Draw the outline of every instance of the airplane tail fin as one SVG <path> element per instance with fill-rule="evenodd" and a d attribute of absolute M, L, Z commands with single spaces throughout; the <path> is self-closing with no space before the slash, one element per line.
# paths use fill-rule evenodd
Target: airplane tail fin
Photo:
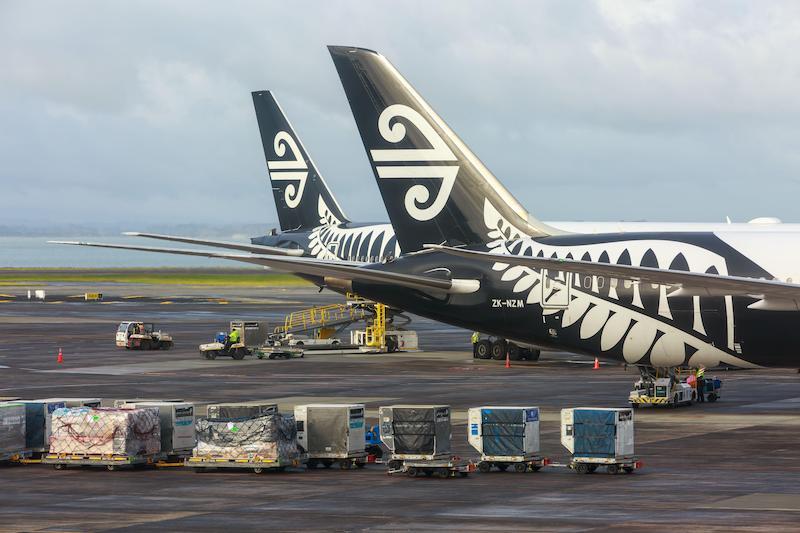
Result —
<path fill-rule="evenodd" d="M 281 229 L 283 231 L 313 228 L 322 224 L 335 224 L 348 221 L 304 147 L 271 91 L 257 91 L 252 93 L 254 105 Z"/>
<path fill-rule="evenodd" d="M 420 250 L 426 244 L 448 243 L 452 246 L 484 244 L 502 237 L 541 236 L 562 233 L 533 218 L 424 100 L 384 56 L 370 50 L 349 47 L 329 46 L 329 50 L 339 75 L 402 250 L 408 252 Z"/>

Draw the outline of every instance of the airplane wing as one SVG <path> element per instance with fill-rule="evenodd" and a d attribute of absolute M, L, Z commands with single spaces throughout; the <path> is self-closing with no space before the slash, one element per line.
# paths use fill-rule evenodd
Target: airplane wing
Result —
<path fill-rule="evenodd" d="M 342 261 L 331 262 L 314 258 L 286 257 L 246 254 L 239 254 L 200 250 L 165 248 L 71 241 L 48 241 L 48 243 L 164 253 L 205 257 L 230 260 L 269 267 L 289 273 L 313 276 L 322 278 L 384 284 L 405 287 L 419 290 L 452 293 L 464 293 L 475 292 L 480 287 L 479 280 L 455 279 L 446 279 L 387 271 L 383 269 L 366 268 L 362 264 Z"/>
<path fill-rule="evenodd" d="M 135 232 L 125 232 L 124 235 L 141 237 L 153 239 L 202 245 L 212 247 L 244 251 L 259 254 L 289 256 L 303 256 L 303 251 L 299 249 L 290 249 L 268 246 L 229 242 L 227 241 L 205 240 L 187 237 Z"/>
<path fill-rule="evenodd" d="M 677 291 L 671 292 L 669 296 L 711 296 L 734 295 L 751 296 L 760 300 L 748 306 L 753 309 L 772 310 L 800 310 L 800 285 L 771 280 L 654 268 L 555 258 L 507 255 L 430 244 L 425 246 L 427 249 L 438 250 L 451 255 L 489 262 L 495 262 L 532 268 L 569 272 L 591 276 L 601 276 L 636 283 L 648 283 L 675 287 Z"/>

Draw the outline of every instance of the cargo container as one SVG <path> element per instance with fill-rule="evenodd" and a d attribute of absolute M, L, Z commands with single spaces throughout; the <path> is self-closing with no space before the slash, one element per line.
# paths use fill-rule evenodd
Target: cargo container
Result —
<path fill-rule="evenodd" d="M 177 403 L 185 401 L 181 398 L 170 398 L 166 399 L 162 398 L 124 398 L 122 399 L 116 399 L 112 402 L 114 407 L 121 407 L 126 404 L 133 404 L 141 402 L 173 403 Z"/>
<path fill-rule="evenodd" d="M 273 402 L 261 400 L 236 402 L 210 404 L 207 408 L 207 418 L 212 419 L 246 419 L 261 416 L 270 415 L 278 413 L 278 406 Z"/>
<path fill-rule="evenodd" d="M 63 402 L 66 408 L 82 407 L 97 408 L 101 407 L 101 398 L 48 398 L 41 401 L 54 402 Z"/>
<path fill-rule="evenodd" d="M 48 451 L 51 432 L 51 415 L 57 409 L 66 407 L 65 402 L 61 400 L 24 400 L 18 403 L 25 404 L 26 418 L 26 448 L 35 454 L 43 453 Z"/>
<path fill-rule="evenodd" d="M 185 465 L 193 468 L 197 471 L 220 468 L 247 468 L 259 473 L 268 470 L 281 470 L 288 466 L 300 466 L 305 460 L 305 456 L 299 452 L 297 444 L 297 431 L 294 416 L 275 413 L 249 418 L 217 418 L 197 419 L 196 424 L 197 445 L 193 451 L 193 455 L 185 460 Z"/>
<path fill-rule="evenodd" d="M 26 409 L 24 404 L 17 402 L 4 402 L 0 404 L 0 462 L 18 459 L 27 456 L 29 452 L 26 447 Z"/>
<path fill-rule="evenodd" d="M 380 438 L 392 454 L 392 460 L 430 460 L 442 458 L 448 456 L 451 451 L 450 441 L 451 437 L 450 408 L 446 405 L 396 405 L 379 408 L 380 430 Z"/>
<path fill-rule="evenodd" d="M 159 410 L 161 443 L 161 452 L 172 458 L 190 455 L 196 444 L 195 429 L 195 409 L 193 404 L 185 402 L 168 401 L 138 401 L 121 405 L 122 408 L 155 408 Z"/>
<path fill-rule="evenodd" d="M 365 440 L 365 406 L 361 404 L 309 404 L 295 407 L 294 412 L 297 425 L 297 438 L 299 447 L 308 455 L 307 468 L 316 468 L 319 464 L 329 468 L 336 461 L 343 470 L 352 467 L 363 467 L 366 461 Z"/>
<path fill-rule="evenodd" d="M 50 450 L 42 459 L 42 463 L 53 464 L 57 470 L 70 466 L 104 466 L 109 470 L 114 470 L 119 467 L 143 464 L 153 464 L 163 457 L 160 448 L 161 442 L 159 412 L 157 408 L 143 408 L 129 409 L 76 407 L 56 409 L 51 416 L 52 432 L 50 440 Z"/>
<path fill-rule="evenodd" d="M 539 455 L 539 407 L 487 406 L 470 408 L 468 412 L 468 443 L 482 455 L 477 469 L 482 472 L 489 472 L 494 466 L 503 472 L 511 466 L 516 472 L 537 471 L 548 462 Z"/>
<path fill-rule="evenodd" d="M 571 408 L 561 410 L 561 443 L 573 456 L 568 466 L 579 473 L 593 473 L 600 465 L 605 466 L 608 473 L 615 474 L 621 471 L 629 473 L 640 467 L 641 463 L 634 455 L 634 430 L 633 411 L 629 408 Z"/>

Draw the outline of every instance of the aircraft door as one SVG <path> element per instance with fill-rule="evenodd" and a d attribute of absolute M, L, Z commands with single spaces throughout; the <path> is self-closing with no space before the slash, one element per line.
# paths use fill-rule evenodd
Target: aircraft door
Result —
<path fill-rule="evenodd" d="M 571 273 L 566 273 L 562 271 L 550 271 L 546 269 L 542 269 L 541 274 L 541 300 L 543 308 L 554 309 L 552 308 L 561 309 L 566 308 L 569 304 L 569 294 L 571 278 Z"/>

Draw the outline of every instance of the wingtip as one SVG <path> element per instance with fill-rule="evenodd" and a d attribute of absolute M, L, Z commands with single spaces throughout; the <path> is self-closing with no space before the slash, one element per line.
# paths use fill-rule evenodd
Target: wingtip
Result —
<path fill-rule="evenodd" d="M 139 232 L 129 231 L 125 231 L 127 232 L 122 232 L 122 235 L 127 236 L 140 236 L 143 234 Z"/>
<path fill-rule="evenodd" d="M 327 47 L 331 55 L 357 54 L 364 53 L 369 54 L 380 55 L 377 51 L 370 49 L 352 46 L 332 45 L 328 45 Z"/>

